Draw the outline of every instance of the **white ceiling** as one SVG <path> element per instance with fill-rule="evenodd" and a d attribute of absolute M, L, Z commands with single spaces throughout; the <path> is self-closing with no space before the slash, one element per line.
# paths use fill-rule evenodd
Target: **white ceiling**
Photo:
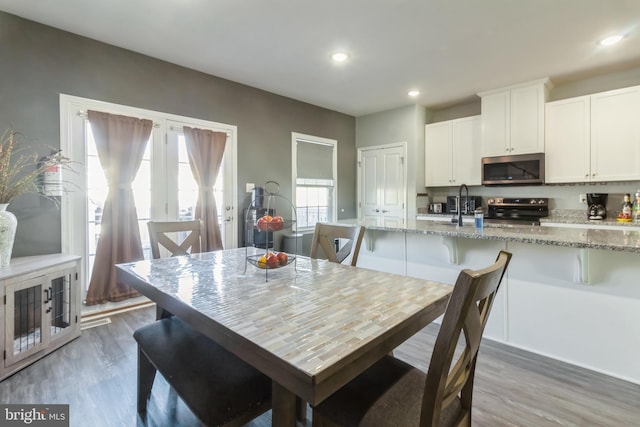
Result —
<path fill-rule="evenodd" d="M 71 32 L 230 80 L 355 116 L 376 112 L 415 103 L 436 108 L 469 101 L 478 92 L 545 77 L 558 83 L 640 65 L 640 0 L 161 0 L 0 0 L 0 10 Z M 627 37 L 616 46 L 605 48 L 596 44 L 601 37 L 623 31 Z M 351 52 L 350 62 L 340 65 L 331 64 L 329 54 L 339 48 Z M 409 99 L 406 92 L 415 87 L 422 92 L 417 100 Z"/>

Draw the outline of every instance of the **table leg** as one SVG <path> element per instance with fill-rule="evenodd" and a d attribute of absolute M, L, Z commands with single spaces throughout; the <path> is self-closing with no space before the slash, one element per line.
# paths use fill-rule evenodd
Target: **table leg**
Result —
<path fill-rule="evenodd" d="M 296 426 L 296 398 L 295 394 L 283 387 L 275 381 L 272 381 L 272 425 L 285 427 L 289 426 L 294 427 Z"/>
<path fill-rule="evenodd" d="M 302 422 L 304 423 L 306 420 L 307 402 L 300 398 L 301 397 L 296 397 L 296 417 L 297 421 Z"/>

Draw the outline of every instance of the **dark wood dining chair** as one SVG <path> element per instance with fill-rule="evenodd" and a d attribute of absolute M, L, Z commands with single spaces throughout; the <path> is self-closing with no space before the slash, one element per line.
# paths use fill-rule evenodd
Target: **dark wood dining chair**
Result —
<path fill-rule="evenodd" d="M 460 272 L 446 309 L 434 347 L 427 374 L 416 368 L 392 356 L 386 356 L 313 409 L 313 427 L 342 426 L 415 426 L 426 427 L 471 426 L 473 385 L 477 356 L 482 336 L 494 299 L 511 258 L 511 254 L 501 250 L 495 263 L 486 268 L 474 271 L 467 269 Z M 456 351 L 460 335 L 464 336 L 464 349 Z"/>
<path fill-rule="evenodd" d="M 350 265 L 354 266 L 356 265 L 365 230 L 362 226 L 339 225 L 316 223 L 315 231 L 312 240 L 310 258 L 320 258 L 323 256 L 331 262 L 342 263 L 346 260 L 350 260 Z M 335 240 L 338 239 L 346 240 L 341 248 L 336 251 Z"/>
<path fill-rule="evenodd" d="M 151 395 L 156 372 L 160 372 L 170 386 L 199 420 L 206 426 L 242 426 L 271 408 L 272 383 L 269 378 L 178 318 L 158 307 L 158 321 L 135 330 L 133 335 L 138 344 L 137 410 L 142 419 L 146 419 L 147 403 Z M 167 222 L 149 222 L 148 224 L 153 258 L 160 258 L 159 244 L 163 245 L 174 256 L 200 252 L 201 221 Z M 187 237 L 180 243 L 175 242 L 166 234 L 174 232 L 188 232 Z"/>
<path fill-rule="evenodd" d="M 201 220 L 193 220 L 189 221 L 168 221 L 164 222 L 150 221 L 147 224 L 153 260 L 161 257 L 160 246 L 164 247 L 168 251 L 171 256 L 185 255 L 191 253 L 197 253 L 201 251 L 201 237 L 204 233 L 203 224 Z M 170 235 L 176 233 L 187 233 L 185 238 L 180 241 L 180 239 L 173 239 Z"/>

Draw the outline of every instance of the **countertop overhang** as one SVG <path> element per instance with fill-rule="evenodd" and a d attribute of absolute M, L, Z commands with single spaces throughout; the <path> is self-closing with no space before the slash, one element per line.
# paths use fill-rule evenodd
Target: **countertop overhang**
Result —
<path fill-rule="evenodd" d="M 478 230 L 471 224 L 466 224 L 462 226 L 438 221 L 409 220 L 402 224 L 396 219 L 389 219 L 380 218 L 373 220 L 359 220 L 355 219 L 338 221 L 343 224 L 356 224 L 364 226 L 366 229 L 391 232 L 402 232 L 474 239 L 501 240 L 525 243 L 605 250 L 609 250 L 640 253 L 640 231 L 626 227 L 621 227 L 615 230 L 578 228 L 557 226 L 552 227 L 542 226 L 503 226 L 485 225 L 482 230 Z"/>

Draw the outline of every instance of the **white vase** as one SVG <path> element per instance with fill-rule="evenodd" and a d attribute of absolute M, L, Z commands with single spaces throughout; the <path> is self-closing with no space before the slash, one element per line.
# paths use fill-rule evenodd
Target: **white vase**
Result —
<path fill-rule="evenodd" d="M 0 267 L 5 267 L 9 265 L 11 257 L 15 236 L 17 224 L 17 220 L 16 215 L 6 210 L 9 204 L 5 203 L 0 205 Z"/>

